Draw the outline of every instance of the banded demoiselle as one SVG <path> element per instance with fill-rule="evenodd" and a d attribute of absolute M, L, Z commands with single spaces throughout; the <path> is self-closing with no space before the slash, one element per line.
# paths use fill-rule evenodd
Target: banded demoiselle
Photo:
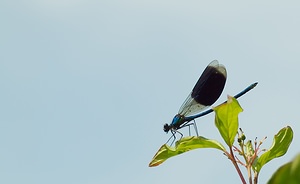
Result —
<path fill-rule="evenodd" d="M 227 76 L 225 65 L 219 64 L 217 60 L 214 60 L 207 66 L 198 80 L 191 92 L 186 99 L 180 108 L 178 114 L 175 116 L 170 124 L 164 124 L 163 130 L 167 133 L 171 130 L 172 136 L 168 141 L 173 137 L 174 137 L 173 143 L 175 139 L 175 133 L 178 132 L 182 136 L 184 135 L 177 130 L 187 126 L 194 125 L 197 136 L 198 136 L 197 128 L 194 120 L 199 117 L 203 116 L 212 112 L 213 110 L 211 109 L 204 111 L 214 103 L 218 99 L 222 92 L 224 88 Z M 242 91 L 233 97 L 238 98 L 246 93 L 252 89 L 257 85 L 257 82 L 252 84 Z"/>

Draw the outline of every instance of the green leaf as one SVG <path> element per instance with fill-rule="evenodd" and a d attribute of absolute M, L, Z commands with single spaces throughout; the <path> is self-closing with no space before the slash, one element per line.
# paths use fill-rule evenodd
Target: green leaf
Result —
<path fill-rule="evenodd" d="M 227 103 L 222 104 L 218 106 L 213 109 L 216 113 L 215 118 L 215 124 L 224 140 L 228 146 L 232 146 L 234 142 L 238 129 L 238 114 L 243 111 L 237 100 L 235 98 L 228 96 L 228 100 Z"/>
<path fill-rule="evenodd" d="M 209 139 L 199 136 L 200 137 L 195 136 L 185 137 L 180 140 L 176 142 L 175 147 L 171 147 L 165 144 L 161 146 L 161 147 L 157 152 L 150 163 L 149 162 L 149 167 L 153 167 L 159 165 L 169 158 L 183 153 L 194 149 L 203 148 L 213 148 L 218 149 L 224 151 L 226 151 L 222 144 L 214 140 Z"/>
<path fill-rule="evenodd" d="M 268 182 L 268 184 L 298 184 L 300 180 L 300 174 L 299 176 L 300 170 L 300 154 L 298 154 L 296 158 L 295 158 L 290 162 L 282 166 L 276 171 Z"/>
<path fill-rule="evenodd" d="M 291 128 L 292 127 L 286 126 L 288 127 L 283 128 L 274 136 L 273 143 L 270 149 L 260 156 L 257 161 L 255 167 L 254 165 L 254 169 L 258 174 L 261 169 L 263 165 L 264 165 L 273 159 L 279 157 L 283 156 L 286 153 L 293 138 L 293 132 Z"/>
<path fill-rule="evenodd" d="M 255 150 L 253 149 L 253 145 L 251 140 L 248 140 L 246 144 L 245 145 L 245 156 L 247 157 L 251 157 L 255 154 Z"/>

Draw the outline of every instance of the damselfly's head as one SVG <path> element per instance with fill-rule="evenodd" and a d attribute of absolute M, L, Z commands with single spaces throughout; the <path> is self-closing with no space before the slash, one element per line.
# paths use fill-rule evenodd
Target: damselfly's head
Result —
<path fill-rule="evenodd" d="M 163 129 L 164 131 L 164 132 L 168 133 L 170 129 L 170 127 L 167 123 L 165 124 L 164 125 Z"/>

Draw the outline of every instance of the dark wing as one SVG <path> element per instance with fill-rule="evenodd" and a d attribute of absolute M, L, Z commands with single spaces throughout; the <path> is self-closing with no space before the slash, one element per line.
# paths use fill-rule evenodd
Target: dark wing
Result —
<path fill-rule="evenodd" d="M 193 115 L 199 112 L 204 110 L 208 107 L 210 106 L 218 99 L 222 92 L 224 88 L 227 76 L 226 70 L 225 66 L 219 64 L 217 60 L 214 60 L 207 66 L 198 80 L 192 91 L 188 97 L 186 99 L 182 105 L 178 113 L 186 117 L 189 116 Z"/>

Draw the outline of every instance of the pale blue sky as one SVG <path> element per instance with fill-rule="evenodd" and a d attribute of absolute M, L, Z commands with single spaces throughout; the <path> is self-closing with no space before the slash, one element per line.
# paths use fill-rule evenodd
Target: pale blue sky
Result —
<path fill-rule="evenodd" d="M 290 160 L 300 151 L 300 116 L 298 110 L 300 99 L 300 79 L 299 75 L 300 61 L 300 22 L 299 1 L 225 1 L 129 0 L 125 1 L 115 0 L 100 1 L 82 0 L 1 0 L 0 5 L 0 47 L 1 51 L 0 72 L 1 98 L 0 113 L 0 184 L 54 184 L 145 183 L 241 183 L 231 163 L 219 151 L 208 149 L 197 150 L 172 158 L 156 168 L 149 168 L 148 164 L 158 149 L 169 137 L 162 130 L 163 123 L 169 123 L 189 93 L 208 63 L 215 59 L 226 66 L 228 77 L 224 91 L 216 104 L 225 100 L 227 94 L 233 95 L 254 82 L 260 82 L 256 88 L 240 99 L 240 103 L 245 110 L 240 116 L 240 125 L 250 139 L 268 137 L 262 147 L 267 148 L 271 146 L 273 136 L 280 128 L 290 125 L 294 131 L 294 140 L 287 154 L 283 157 L 269 163 L 261 170 L 260 183 L 265 183 L 277 167 Z M 199 134 L 206 137 L 221 140 L 213 123 L 214 115 L 211 114 L 197 120 Z"/>

